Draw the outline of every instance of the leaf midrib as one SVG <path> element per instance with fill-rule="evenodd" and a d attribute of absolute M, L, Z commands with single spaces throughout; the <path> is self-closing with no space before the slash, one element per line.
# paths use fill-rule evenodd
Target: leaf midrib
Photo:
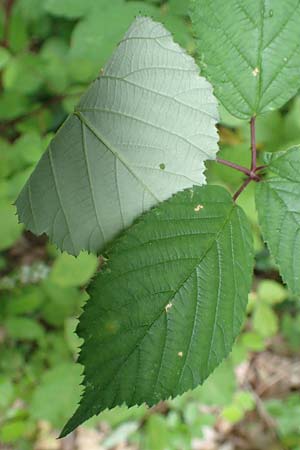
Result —
<path fill-rule="evenodd" d="M 99 131 L 95 129 L 93 125 L 89 121 L 80 111 L 74 111 L 74 115 L 78 117 L 81 122 L 87 127 L 104 146 L 113 154 L 116 159 L 118 159 L 131 174 L 143 187 L 155 200 L 156 202 L 160 202 L 160 200 L 134 171 L 129 164 L 119 153 L 113 146 L 110 142 L 105 139 L 103 135 L 101 135 Z"/>
<path fill-rule="evenodd" d="M 258 48 L 257 63 L 257 67 L 259 70 L 258 78 L 256 86 L 256 93 L 255 110 L 251 112 L 255 115 L 259 113 L 261 100 L 262 98 L 262 87 L 263 65 L 263 58 L 264 32 L 265 10 L 265 0 L 262 0 L 261 12 L 260 19 L 260 27 L 258 35 Z"/>
<path fill-rule="evenodd" d="M 171 296 L 167 299 L 162 309 L 159 314 L 152 322 L 147 328 L 145 332 L 138 342 L 122 362 L 113 377 L 103 386 L 99 386 L 99 389 L 104 390 L 113 382 L 119 373 L 132 355 L 140 346 L 142 342 L 153 325 L 159 320 L 161 316 L 165 311 L 165 306 L 169 303 L 171 299 L 175 297 L 179 291 L 189 279 L 200 264 L 212 248 L 214 243 L 218 240 L 221 234 L 226 226 L 230 220 L 232 215 L 237 205 L 233 204 L 219 231 L 216 234 L 215 238 L 211 239 L 208 245 L 206 250 L 198 260 L 197 258 L 197 262 L 193 268 L 190 272 L 179 285 L 175 292 L 173 290 Z M 81 364 L 84 361 L 80 360 Z M 109 268 L 109 266 L 106 267 Z"/>

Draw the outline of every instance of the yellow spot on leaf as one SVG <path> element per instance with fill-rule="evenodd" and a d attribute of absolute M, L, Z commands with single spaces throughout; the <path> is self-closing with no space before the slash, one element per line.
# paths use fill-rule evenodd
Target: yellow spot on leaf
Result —
<path fill-rule="evenodd" d="M 252 73 L 255 78 L 259 73 L 260 71 L 258 67 L 257 67 L 253 69 Z"/>
<path fill-rule="evenodd" d="M 204 206 L 200 204 L 198 204 L 194 209 L 195 212 L 198 212 L 204 208 Z"/>
<path fill-rule="evenodd" d="M 168 303 L 165 308 L 165 310 L 167 313 L 169 309 L 173 306 L 172 303 Z"/>
<path fill-rule="evenodd" d="M 181 357 L 183 357 L 183 353 L 181 350 L 179 353 L 178 351 L 178 356 Z"/>

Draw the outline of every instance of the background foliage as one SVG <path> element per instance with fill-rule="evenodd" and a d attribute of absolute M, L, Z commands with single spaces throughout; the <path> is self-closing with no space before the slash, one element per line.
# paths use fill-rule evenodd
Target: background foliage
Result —
<path fill-rule="evenodd" d="M 0 275 L 0 448 L 22 450 L 139 448 L 152 450 L 179 449 L 300 449 L 300 351 L 300 300 L 291 296 L 283 286 L 258 232 L 252 185 L 238 200 L 250 217 L 255 237 L 256 261 L 255 278 L 248 309 L 248 320 L 231 356 L 202 387 L 149 410 L 144 407 L 130 409 L 120 408 L 104 413 L 64 441 L 56 441 L 57 432 L 76 407 L 80 394 L 78 387 L 82 369 L 73 363 L 79 343 L 74 333 L 80 308 L 87 299 L 83 288 L 101 263 L 96 257 L 82 253 L 78 259 L 57 252 L 43 237 L 35 238 L 17 223 L 13 203 L 19 191 L 55 132 L 87 86 L 97 75 L 135 15 L 142 12 L 162 21 L 180 43 L 192 54 L 196 49 L 186 14 L 187 4 L 182 0 L 157 1 L 93 0 L 2 0 L 0 14 L 0 59 L 1 81 L 0 112 Z M 279 110 L 267 114 L 257 120 L 257 137 L 259 150 L 273 152 L 300 143 L 300 95 Z M 250 157 L 248 123 L 233 118 L 223 110 L 220 127 L 221 156 L 245 165 Z M 223 185 L 233 192 L 241 182 L 241 175 L 210 161 L 208 176 L 210 182 Z"/>

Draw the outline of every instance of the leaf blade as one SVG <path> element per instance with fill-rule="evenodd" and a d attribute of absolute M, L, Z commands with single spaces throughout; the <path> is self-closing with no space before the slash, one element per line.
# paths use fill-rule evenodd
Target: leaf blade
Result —
<path fill-rule="evenodd" d="M 203 186 L 180 192 L 151 211 L 125 233 L 114 245 L 108 255 L 109 261 L 105 270 L 99 274 L 89 289 L 90 299 L 86 305 L 78 329 L 78 334 L 85 339 L 79 360 L 85 367 L 85 392 L 81 405 L 61 434 L 65 435 L 91 415 L 125 402 L 130 406 L 144 402 L 151 405 L 162 399 L 175 396 L 200 384 L 228 353 L 244 319 L 248 291 L 250 287 L 253 252 L 249 225 L 242 211 L 232 201 L 230 196 L 224 189 L 214 186 Z M 237 285 L 239 275 L 243 281 L 243 287 Z M 90 350 L 98 348 L 97 356 Z"/>
<path fill-rule="evenodd" d="M 294 147 L 285 152 L 282 152 L 278 155 L 274 154 L 271 160 L 269 168 L 276 175 L 256 185 L 256 204 L 258 212 L 259 221 L 264 239 L 279 268 L 281 275 L 291 291 L 296 294 L 300 293 L 300 251 L 300 209 L 299 204 L 300 186 L 299 182 L 300 164 L 300 151 L 299 147 Z"/>
<path fill-rule="evenodd" d="M 299 87 L 300 49 L 299 43 L 300 37 L 300 31 L 298 25 L 300 18 L 300 4 L 298 0 L 293 0 L 284 3 L 279 0 L 272 1 L 269 5 L 263 0 L 257 0 L 250 2 L 246 0 L 231 0 L 227 2 L 218 1 L 192 0 L 191 16 L 198 41 L 200 64 L 204 73 L 214 86 L 215 93 L 221 102 L 234 116 L 245 119 L 279 108 L 295 94 Z"/>
<path fill-rule="evenodd" d="M 93 252 L 98 252 L 125 227 L 129 226 L 135 218 L 158 202 L 164 200 L 178 190 L 204 182 L 204 160 L 214 158 L 218 148 L 216 127 L 217 116 L 216 103 L 210 85 L 198 75 L 198 70 L 192 59 L 176 44 L 163 26 L 147 18 L 139 17 L 133 24 L 115 52 L 102 75 L 97 78 L 81 99 L 74 112 L 59 130 L 16 202 L 19 218 L 32 231 L 37 234 L 45 232 L 58 247 L 76 255 L 83 249 Z"/>

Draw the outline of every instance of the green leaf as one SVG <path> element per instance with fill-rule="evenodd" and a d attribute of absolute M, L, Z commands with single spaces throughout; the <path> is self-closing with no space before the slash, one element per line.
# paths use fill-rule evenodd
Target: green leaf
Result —
<path fill-rule="evenodd" d="M 69 71 L 69 66 L 66 62 L 68 57 L 68 51 L 69 49 L 67 43 L 62 39 L 55 37 L 48 39 L 43 46 L 40 52 L 40 57 L 44 64 L 43 73 L 48 89 L 55 93 L 60 93 L 63 97 L 68 95 L 67 88 L 68 88 L 70 76 Z M 83 89 L 81 87 L 81 94 Z M 73 113 L 74 108 L 72 110 Z"/>
<path fill-rule="evenodd" d="M 85 15 L 89 10 L 92 6 L 95 0 L 62 0 L 64 1 L 58 0 L 44 0 L 44 6 L 45 10 L 49 13 L 56 16 L 61 16 L 70 19 L 74 19 L 79 18 Z"/>
<path fill-rule="evenodd" d="M 32 54 L 24 54 L 10 59 L 5 68 L 3 74 L 3 83 L 4 89 L 11 92 L 12 91 L 22 94 L 26 94 L 28 95 L 36 93 L 41 87 L 43 80 L 43 65 L 38 55 Z"/>
<path fill-rule="evenodd" d="M 79 360 L 85 367 L 85 392 L 78 410 L 62 432 L 64 436 L 89 417 L 107 408 L 111 408 L 124 402 L 129 406 L 145 403 L 152 405 L 163 399 L 178 395 L 201 384 L 214 369 L 228 354 L 244 320 L 248 292 L 250 287 L 253 256 L 250 227 L 242 210 L 234 204 L 228 192 L 217 186 L 195 187 L 177 194 L 144 216 L 119 239 L 108 253 L 108 262 L 103 271 L 99 273 L 89 288 L 90 299 L 85 306 L 78 329 L 78 335 L 85 340 Z"/>
<path fill-rule="evenodd" d="M 187 15 L 188 11 L 188 7 L 187 2 L 180 0 L 169 0 L 169 6 L 172 12 L 179 15 Z"/>
<path fill-rule="evenodd" d="M 243 333 L 241 340 L 242 344 L 245 348 L 246 349 L 253 352 L 257 352 L 261 351 L 265 348 L 263 340 L 261 336 L 256 333 L 253 332 Z"/>
<path fill-rule="evenodd" d="M 198 41 L 198 47 L 200 64 L 204 73 L 214 86 L 215 93 L 221 102 L 234 116 L 246 119 L 264 112 L 279 108 L 295 94 L 300 86 L 299 74 L 300 68 L 300 26 L 300 4 L 298 0 L 265 2 L 264 0 L 192 0 L 191 16 Z"/>
<path fill-rule="evenodd" d="M 77 258 L 74 257 L 65 253 L 61 254 L 55 261 L 50 277 L 51 281 L 56 284 L 63 287 L 74 286 L 81 286 L 87 283 L 93 275 L 98 265 L 98 258 L 94 255 L 90 255 L 85 252 L 80 254 Z"/>
<path fill-rule="evenodd" d="M 65 318 L 69 317 L 77 313 L 78 313 L 80 305 L 82 304 L 83 299 L 83 295 L 74 287 L 62 287 L 55 284 L 49 280 L 45 280 L 41 286 L 41 290 L 46 298 L 42 310 L 42 316 L 50 325 L 58 326 L 64 323 Z"/>
<path fill-rule="evenodd" d="M 293 311 L 291 316 L 287 312 L 283 317 L 281 323 L 281 332 L 286 341 L 287 341 L 288 345 L 295 353 L 299 351 L 300 333 L 300 313 L 297 314 Z"/>
<path fill-rule="evenodd" d="M 25 50 L 29 43 L 29 39 L 27 25 L 18 8 L 12 8 L 12 14 L 9 21 L 8 35 L 9 47 L 14 54 L 20 51 Z"/>
<path fill-rule="evenodd" d="M 262 280 L 259 284 L 257 290 L 257 295 L 260 300 L 266 303 L 271 305 L 280 303 L 287 299 L 288 293 L 286 289 L 282 285 L 277 282 L 273 280 Z"/>
<path fill-rule="evenodd" d="M 74 68 L 71 74 L 76 81 L 89 81 L 94 79 L 99 73 L 99 69 L 105 65 L 117 44 L 122 40 L 122 37 L 133 20 L 135 16 L 143 14 L 153 16 L 157 9 L 142 2 L 127 2 L 123 0 L 115 0 L 111 3 L 106 0 L 98 0 L 89 11 L 88 15 L 76 25 L 72 34 L 71 39 L 70 55 L 71 68 Z"/>
<path fill-rule="evenodd" d="M 171 434 L 171 432 L 168 428 L 167 422 L 163 416 L 154 414 L 150 416 L 145 425 L 145 439 L 144 437 L 145 443 L 144 448 L 149 449 L 163 450 L 170 448 L 170 442 L 174 433 Z"/>
<path fill-rule="evenodd" d="M 295 147 L 287 151 L 272 156 L 269 169 L 276 175 L 257 184 L 256 191 L 256 203 L 263 237 L 271 253 L 279 267 L 281 275 L 291 291 L 296 294 L 300 294 L 300 204 L 299 200 L 300 194 L 300 184 L 299 180 L 300 168 L 300 147 Z"/>
<path fill-rule="evenodd" d="M 258 332 L 262 337 L 267 338 L 275 335 L 278 330 L 278 319 L 275 313 L 270 306 L 262 302 L 258 302 L 255 308 L 253 316 L 253 326 L 254 330 Z"/>
<path fill-rule="evenodd" d="M 39 287 L 40 286 L 26 286 L 20 291 L 13 291 L 11 296 L 8 297 L 7 306 L 7 315 L 20 315 L 33 312 L 42 304 L 44 299 Z"/>
<path fill-rule="evenodd" d="M 0 97 L 0 119 L 7 120 L 15 119 L 17 117 L 27 112 L 28 114 L 28 109 L 29 105 L 28 98 L 21 94 L 16 92 L 4 92 Z"/>
<path fill-rule="evenodd" d="M 19 340 L 31 340 L 35 341 L 43 338 L 44 334 L 44 330 L 42 326 L 36 321 L 32 319 L 23 317 L 14 317 L 8 318 L 5 322 L 5 328 L 9 336 L 14 339 Z"/>
<path fill-rule="evenodd" d="M 226 406 L 232 401 L 233 395 L 236 389 L 236 379 L 232 362 L 230 359 L 222 362 L 210 376 L 205 381 L 203 385 L 191 392 L 190 391 L 172 401 L 172 405 L 180 409 L 184 409 L 192 400 L 196 400 L 199 403 L 210 406 Z"/>
<path fill-rule="evenodd" d="M 8 201 L 0 199 L 0 213 L 1 217 L 0 224 L 0 251 L 8 248 L 18 239 L 22 232 L 22 226 L 18 224 L 16 219 L 15 212 L 15 208 Z"/>
<path fill-rule="evenodd" d="M 36 234 L 46 233 L 61 249 L 76 255 L 83 249 L 99 253 L 107 243 L 144 211 L 181 189 L 204 182 L 204 161 L 215 157 L 217 149 L 217 133 L 215 127 L 217 118 L 216 103 L 209 84 L 198 75 L 198 70 L 192 59 L 175 43 L 163 26 L 147 18 L 139 17 L 133 24 L 100 77 L 94 82 L 78 104 L 75 111 L 62 126 L 19 196 L 17 206 L 20 221 Z"/>
<path fill-rule="evenodd" d="M 232 404 L 232 405 L 225 407 L 222 413 L 222 417 L 232 424 L 238 423 L 240 421 L 244 418 L 244 413 L 242 409 L 237 405 L 236 404 Z"/>
<path fill-rule="evenodd" d="M 39 385 L 34 392 L 30 407 L 30 412 L 33 419 L 46 420 L 56 427 L 60 427 L 66 419 L 76 404 L 80 393 L 79 385 L 81 377 L 80 374 L 81 371 L 79 366 L 76 366 L 69 363 L 61 364 L 46 372 L 43 376 Z"/>
<path fill-rule="evenodd" d="M 0 375 L 0 411 L 4 410 L 9 407 L 9 406 L 12 402 L 14 398 L 15 394 L 14 386 L 11 380 L 3 375 Z"/>
<path fill-rule="evenodd" d="M 78 320 L 74 318 L 68 318 L 65 320 L 64 327 L 64 333 L 65 341 L 67 344 L 72 353 L 77 354 L 81 341 L 75 333 L 78 324 Z"/>
<path fill-rule="evenodd" d="M 15 420 L 5 423 L 1 426 L 0 434 L 0 438 L 1 442 L 6 443 L 12 443 L 16 441 L 22 437 L 25 433 L 27 428 L 27 424 L 26 421 L 22 420 Z"/>
<path fill-rule="evenodd" d="M 0 70 L 2 70 L 6 65 L 10 59 L 11 56 L 9 52 L 6 48 L 0 47 Z"/>

